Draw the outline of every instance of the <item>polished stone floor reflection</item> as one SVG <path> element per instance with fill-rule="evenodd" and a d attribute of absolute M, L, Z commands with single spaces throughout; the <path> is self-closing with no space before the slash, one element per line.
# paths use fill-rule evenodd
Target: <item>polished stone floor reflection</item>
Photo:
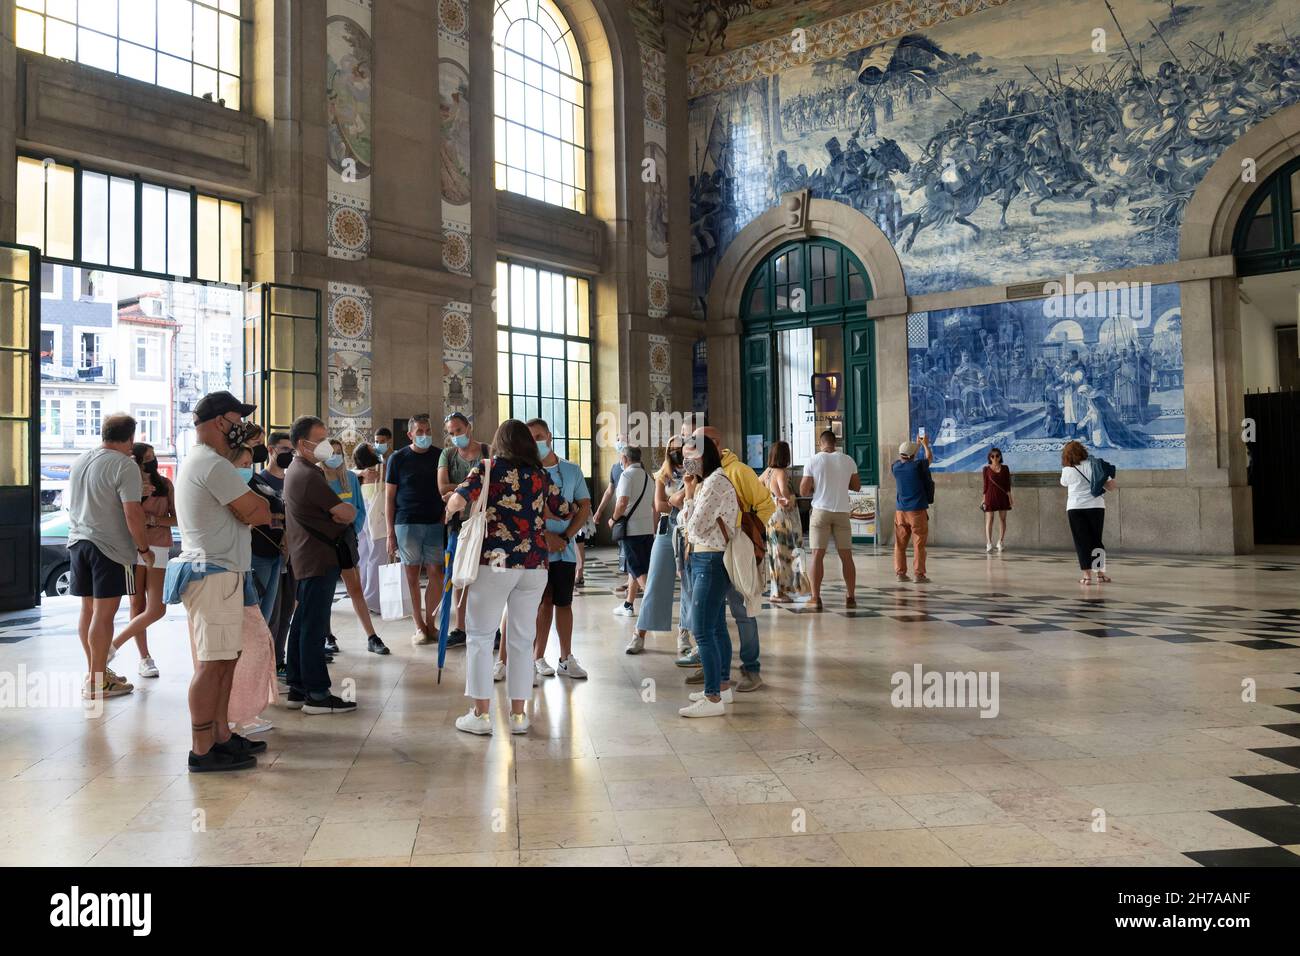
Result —
<path fill-rule="evenodd" d="M 138 689 L 88 721 L 76 707 L 31 706 L 33 682 L 77 672 L 76 607 L 66 598 L 0 620 L 0 864 L 193 865 L 1300 865 L 1300 563 L 1276 556 L 1223 559 L 1123 558 L 1110 569 L 1117 583 L 1085 590 L 1063 554 L 938 552 L 930 558 L 931 585 L 895 585 L 887 555 L 860 554 L 858 610 L 845 612 L 835 569 L 822 614 L 772 605 L 761 612 L 763 690 L 739 696 L 725 718 L 687 721 L 676 715 L 686 693 L 670 635 L 653 635 L 639 658 L 622 653 L 633 622 L 613 616 L 612 569 L 596 560 L 578 601 L 575 650 L 591 679 L 546 678 L 534 693 L 530 735 L 474 738 L 452 728 L 463 709 L 463 651 L 452 649 L 441 686 L 436 683 L 436 648 L 412 648 L 409 621 L 381 625 L 393 656 L 369 656 L 346 603 L 335 605 L 334 623 L 343 651 L 331 669 L 335 682 L 355 680 L 359 713 L 321 718 L 271 707 L 270 747 L 254 772 L 207 776 L 186 774 L 188 654 L 179 608 L 150 633 L 161 679 L 135 679 L 135 651 L 127 647 L 114 664 Z M 972 671 L 997 691 L 995 717 L 982 718 L 978 706 L 893 706 L 894 674 L 916 674 Z M 4 681 L 30 690 L 4 700 Z"/>

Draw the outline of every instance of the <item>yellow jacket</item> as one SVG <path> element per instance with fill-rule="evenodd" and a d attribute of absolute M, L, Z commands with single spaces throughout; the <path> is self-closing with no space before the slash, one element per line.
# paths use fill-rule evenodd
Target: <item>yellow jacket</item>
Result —
<path fill-rule="evenodd" d="M 741 504 L 745 511 L 753 511 L 765 526 L 775 510 L 775 503 L 768 489 L 762 485 L 753 469 L 744 463 L 729 449 L 722 449 L 721 460 L 722 469 L 737 491 Z"/>

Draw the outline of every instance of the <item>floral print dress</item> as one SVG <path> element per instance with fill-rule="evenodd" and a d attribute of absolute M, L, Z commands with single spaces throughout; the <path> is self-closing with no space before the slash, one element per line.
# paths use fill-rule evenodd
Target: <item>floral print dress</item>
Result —
<path fill-rule="evenodd" d="M 768 581 L 776 586 L 776 594 L 789 595 L 798 592 L 798 586 L 794 566 L 795 554 L 802 548 L 802 531 L 799 511 L 794 493 L 787 488 L 786 495 L 790 504 L 783 509 L 776 501 L 776 494 L 772 497 L 777 507 L 767 523 L 768 547 L 766 558 Z"/>
<path fill-rule="evenodd" d="M 565 500 L 545 469 L 538 469 L 492 458 L 486 512 L 487 523 L 480 563 L 494 567 L 536 569 L 548 567 L 548 548 L 545 538 L 547 512 L 557 518 L 572 518 L 572 506 Z M 473 467 L 466 480 L 454 491 L 473 505 L 483 491 L 482 464 Z"/>

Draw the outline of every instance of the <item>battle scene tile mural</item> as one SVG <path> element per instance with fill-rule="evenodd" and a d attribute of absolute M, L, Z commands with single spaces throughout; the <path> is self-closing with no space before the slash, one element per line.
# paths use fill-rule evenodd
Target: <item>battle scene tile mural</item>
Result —
<path fill-rule="evenodd" d="M 988 8 L 967 16 L 953 3 L 925 14 L 924 4 L 899 1 L 864 11 L 864 36 L 900 30 L 887 40 L 818 60 L 810 52 L 783 70 L 752 78 L 703 95 L 690 101 L 690 138 L 693 279 L 700 312 L 716 264 L 735 234 L 787 191 L 808 188 L 814 196 L 849 204 L 877 223 L 899 253 L 910 294 L 1010 283 L 1035 278 L 1163 263 L 1176 259 L 1183 213 L 1196 187 L 1215 160 L 1251 126 L 1300 99 L 1300 38 L 1293 5 L 1285 0 L 1230 0 L 1201 4 L 1156 0 L 1078 0 L 1065 6 L 1052 0 L 971 1 Z"/>

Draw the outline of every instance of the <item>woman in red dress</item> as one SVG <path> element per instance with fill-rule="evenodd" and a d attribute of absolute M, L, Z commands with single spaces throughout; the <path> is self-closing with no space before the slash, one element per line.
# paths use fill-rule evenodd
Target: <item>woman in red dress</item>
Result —
<path fill-rule="evenodd" d="M 991 552 L 994 548 L 992 533 L 994 515 L 997 514 L 1000 524 L 1000 534 L 996 546 L 998 552 L 1003 551 L 1007 522 L 1007 513 L 1012 509 L 1012 498 L 1011 494 L 1012 480 L 1010 469 L 1003 463 L 1001 450 L 993 446 L 987 456 L 988 463 L 983 469 L 983 496 L 982 509 L 985 513 L 986 552 Z"/>

